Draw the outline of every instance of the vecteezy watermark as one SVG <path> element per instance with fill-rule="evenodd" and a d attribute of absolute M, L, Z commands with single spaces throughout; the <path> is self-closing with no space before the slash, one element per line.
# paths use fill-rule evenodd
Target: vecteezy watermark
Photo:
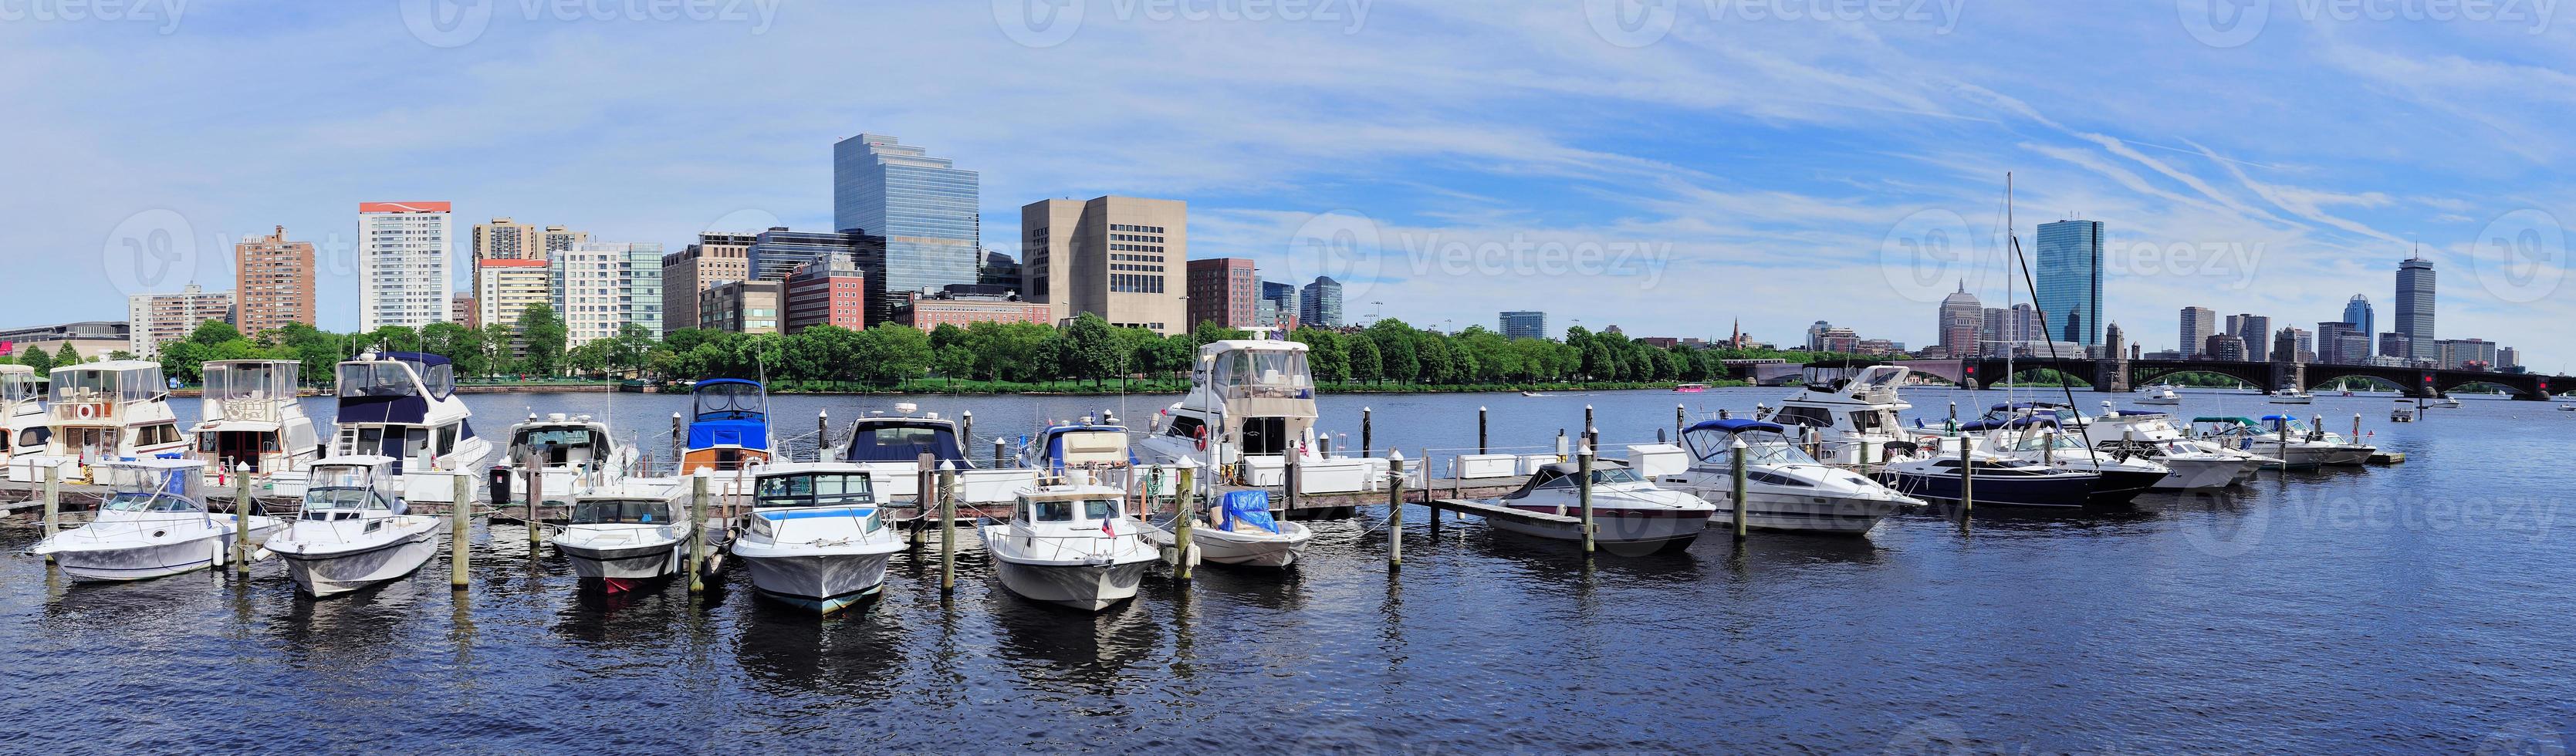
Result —
<path fill-rule="evenodd" d="M 782 0 L 401 0 L 399 11 L 404 24 L 414 37 L 435 48 L 456 48 L 480 39 L 498 12 L 515 11 L 522 20 L 566 22 L 680 22 L 745 24 L 753 35 L 763 34 L 771 27 Z"/>
<path fill-rule="evenodd" d="M 1345 35 L 1359 33 L 1375 0 L 992 0 L 995 23 L 1009 40 L 1029 48 L 1055 47 L 1071 39 L 1088 18 L 1102 15 L 1116 21 L 1255 23 L 1309 23 L 1336 24 Z"/>
<path fill-rule="evenodd" d="M 167 35 L 176 32 L 189 0 L 0 0 L 0 23 L 31 22 L 82 22 L 86 21 L 148 23 L 158 24 L 157 33 Z"/>
<path fill-rule="evenodd" d="M 104 241 L 100 258 L 107 280 L 123 295 L 158 293 L 196 279 L 202 256 L 193 228 L 185 216 L 171 209 L 150 209 L 130 215 L 115 226 Z"/>
<path fill-rule="evenodd" d="M 1673 244 L 1669 241 L 1533 240 L 1524 232 L 1513 232 L 1507 239 L 1472 241 L 1445 238 L 1439 233 L 1397 235 L 1414 273 L 1488 277 L 1621 277 L 1638 279 L 1641 289 L 1653 289 L 1671 260 Z"/>
<path fill-rule="evenodd" d="M 1285 251 L 1290 281 L 1310 281 L 1319 277 L 1332 279 L 1341 286 L 1342 300 L 1347 303 L 1361 301 L 1379 279 L 1383 269 L 1383 234 L 1379 225 L 1372 217 L 1350 210 L 1334 210 L 1314 216 L 1299 226 L 1289 237 Z"/>
<path fill-rule="evenodd" d="M 1955 29 L 1966 0 L 1584 0 L 1586 22 L 1601 39 L 1617 47 L 1640 48 L 1659 42 L 1671 33 L 1683 17 L 1682 8 L 1697 5 L 1700 17 L 1712 24 L 1781 22 L 1868 23 L 1904 23 L 1932 25 L 1936 34 L 1946 34 Z"/>
<path fill-rule="evenodd" d="M 2470 259 L 2471 272 L 2482 288 L 2502 301 L 2518 304 L 2535 302 L 2556 293 L 2564 279 L 2570 256 L 2570 235 L 2554 216 L 2538 209 L 2520 209 L 2505 214 L 2490 222 L 2473 241 Z"/>
<path fill-rule="evenodd" d="M 1934 208 L 1913 212 L 1893 225 L 1883 239 L 1879 252 L 1879 268 L 1895 293 L 1909 300 L 1920 302 L 1940 302 L 1981 272 L 1988 254 L 1964 217 L 1950 210 Z"/>
<path fill-rule="evenodd" d="M 2210 47 L 2231 48 L 2251 43 L 2269 24 L 2277 7 L 2285 8 L 2303 23 L 2412 22 L 2464 22 L 2519 26 L 2532 36 L 2544 33 L 2553 22 L 2560 0 L 2176 0 L 2179 19 L 2186 32 Z"/>
<path fill-rule="evenodd" d="M 2224 281 L 2229 288 L 2242 290 L 2250 287 L 2267 244 L 2259 242 L 2178 242 L 2166 243 L 2114 241 L 2104 244 L 2104 266 L 2107 273 L 2124 277 L 2157 276 L 2211 278 Z"/>

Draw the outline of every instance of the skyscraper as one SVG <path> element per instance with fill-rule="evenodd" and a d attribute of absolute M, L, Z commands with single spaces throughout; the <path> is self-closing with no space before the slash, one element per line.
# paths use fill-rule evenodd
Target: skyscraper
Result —
<path fill-rule="evenodd" d="M 236 297 L 230 292 L 207 293 L 194 283 L 185 286 L 181 294 L 139 294 L 129 296 L 129 324 L 127 349 L 139 359 L 157 360 L 159 344 L 187 339 L 199 325 L 211 321 L 236 322 Z"/>
<path fill-rule="evenodd" d="M 2351 325 L 2353 331 L 2366 335 L 2374 333 L 2375 325 L 2375 314 L 2369 300 L 2363 294 L 2355 294 L 2348 302 L 2342 313 L 2342 321 Z"/>
<path fill-rule="evenodd" d="M 869 279 L 870 324 L 880 322 L 879 309 L 886 300 L 879 292 L 940 290 L 951 284 L 977 284 L 980 258 L 979 173 L 956 168 L 951 160 L 929 157 L 921 147 L 902 145 L 892 136 L 863 134 L 834 143 L 834 231 L 869 234 L 884 239 L 884 259 L 881 267 L 859 261 Z"/>
<path fill-rule="evenodd" d="M 2218 317 L 2213 309 L 2199 306 L 2181 308 L 2179 322 L 2180 350 L 2184 358 L 2189 359 L 2198 356 L 2209 336 L 2217 333 Z"/>
<path fill-rule="evenodd" d="M 236 293 L 239 329 L 246 336 L 280 328 L 290 323 L 315 324 L 314 271 L 316 262 L 314 246 L 309 242 L 285 241 L 282 226 L 278 226 L 273 234 L 265 237 L 251 236 L 236 245 Z"/>
<path fill-rule="evenodd" d="M 735 233 L 701 232 L 697 241 L 678 252 L 667 254 L 662 259 L 663 322 L 667 330 L 695 329 L 699 321 L 697 309 L 700 292 L 718 283 L 749 279 L 748 248 L 756 241 L 756 235 L 748 232 Z"/>
<path fill-rule="evenodd" d="M 1534 339 L 1546 338 L 1546 313 L 1542 311 L 1504 311 L 1499 314 L 1499 326 L 1501 335 L 1513 339 L 1529 338 Z"/>
<path fill-rule="evenodd" d="M 2402 262 L 2397 273 L 2395 307 L 2392 331 L 2407 335 L 2410 352 L 2405 356 L 2418 361 L 2438 359 L 2435 330 L 2436 274 L 2432 262 L 2421 258 L 2419 253 L 2416 257 Z"/>
<path fill-rule="evenodd" d="M 1058 320 L 1092 312 L 1117 325 L 1147 328 L 1167 335 L 1187 332 L 1190 318 L 1182 296 L 1187 290 L 1187 205 L 1181 201 L 1104 195 L 1090 200 L 1042 200 L 1022 207 L 1022 226 L 1026 234 L 1023 296 L 1049 305 Z"/>
<path fill-rule="evenodd" d="M 568 249 L 548 256 L 551 302 L 567 331 L 567 347 L 577 347 L 594 340 L 615 337 L 627 324 L 637 325 L 658 336 L 662 331 L 661 244 L 657 243 L 624 243 L 576 242 Z"/>
<path fill-rule="evenodd" d="M 1963 281 L 1959 290 L 1945 299 L 1939 307 L 1936 326 L 1939 344 L 1946 354 L 1955 357 L 1963 357 L 1975 352 L 1983 331 L 1984 309 L 1976 296 L 1965 291 Z"/>
<path fill-rule="evenodd" d="M 471 236 L 471 251 L 474 260 L 511 259 L 543 259 L 545 250 L 537 226 L 517 222 L 508 217 L 496 217 L 487 222 L 474 225 Z"/>
<path fill-rule="evenodd" d="M 2270 345 L 2274 337 L 2268 317 L 2248 314 L 2226 316 L 2226 333 L 2236 336 L 2242 342 L 2245 355 L 2243 360 L 2259 362 L 2268 361 L 2270 356 Z"/>
<path fill-rule="evenodd" d="M 522 315 L 529 306 L 540 304 L 553 305 L 547 260 L 541 259 L 503 259 L 477 260 L 474 275 L 474 291 L 479 314 L 476 322 L 482 327 L 499 326 L 515 330 Z"/>
<path fill-rule="evenodd" d="M 359 204 L 358 262 L 360 331 L 370 331 L 389 325 L 419 328 L 449 318 L 451 302 L 448 262 L 453 242 L 449 202 L 367 202 Z"/>
<path fill-rule="evenodd" d="M 1343 324 L 1342 286 L 1331 277 L 1319 277 L 1303 288 L 1299 308 L 1299 318 L 1301 324 L 1319 327 L 1334 327 Z"/>
<path fill-rule="evenodd" d="M 1229 328 L 1249 328 L 1255 325 L 1259 286 L 1254 262 L 1248 258 L 1211 258 L 1187 261 L 1188 328 L 1205 321 Z"/>
<path fill-rule="evenodd" d="M 2035 299 L 2053 340 L 2073 342 L 2083 346 L 2100 346 L 2102 323 L 2101 312 L 2103 241 L 2103 224 L 2098 221 L 2064 220 L 2039 225 L 2036 236 Z"/>
<path fill-rule="evenodd" d="M 2358 332 L 2353 323 L 2341 321 L 2319 322 L 2315 335 L 2316 362 L 2332 364 L 2353 364 L 2366 361 L 2367 354 L 2355 354 L 2351 347 L 2364 343 L 2357 336 Z"/>

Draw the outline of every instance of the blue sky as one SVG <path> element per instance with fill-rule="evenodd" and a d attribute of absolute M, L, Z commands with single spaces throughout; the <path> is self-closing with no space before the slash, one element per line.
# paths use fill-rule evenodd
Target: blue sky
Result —
<path fill-rule="evenodd" d="M 1 130 L 0 252 L 18 273 L 0 317 L 8 325 L 120 317 L 129 290 L 175 290 L 187 276 L 136 271 L 133 244 L 174 250 L 210 289 L 229 288 L 229 240 L 278 225 L 325 246 L 320 297 L 324 327 L 354 325 L 354 203 L 371 200 L 449 200 L 462 224 L 498 215 L 677 248 L 699 230 L 828 226 L 830 143 L 862 131 L 892 134 L 982 173 L 986 245 L 1012 252 L 1022 203 L 1120 193 L 1189 201 L 1193 256 L 1251 256 L 1271 279 L 1344 277 L 1353 314 L 1490 326 L 1497 310 L 1530 309 L 1641 335 L 1718 335 L 1738 318 L 1758 337 L 1786 342 L 1817 318 L 1917 345 L 1932 342 L 1934 304 L 1961 280 L 1991 303 L 2007 297 L 2000 257 L 2005 172 L 2015 173 L 2019 230 L 2072 215 L 2106 222 L 2113 252 L 2105 315 L 2151 349 L 2173 346 L 2176 308 L 2194 304 L 2312 326 L 2362 292 L 2387 312 L 2394 267 L 2417 242 L 2442 272 L 2440 334 L 2520 345 L 2536 369 L 2571 368 L 2569 322 L 2576 299 L 2564 286 L 2576 88 L 2576 20 L 2556 4 L 2297 0 L 2143 0 L 2121 3 L 1729 1 L 1532 3 L 1015 0 L 927 3 L 641 0 L 283 4 L 202 0 L 76 12 L 76 0 L 0 0 Z"/>

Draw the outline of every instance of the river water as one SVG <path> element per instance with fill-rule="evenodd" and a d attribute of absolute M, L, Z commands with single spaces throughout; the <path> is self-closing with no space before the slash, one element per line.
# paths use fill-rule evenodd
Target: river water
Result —
<path fill-rule="evenodd" d="M 864 611 L 824 620 L 755 598 L 737 573 L 699 598 L 677 585 L 612 607 L 582 596 L 560 556 L 529 558 L 522 530 L 506 525 L 481 534 L 470 593 L 449 592 L 443 555 L 420 574 L 377 590 L 321 601 L 298 597 L 277 563 L 260 564 L 246 585 L 204 573 L 133 584 L 69 584 L 23 555 L 30 533 L 5 535 L 0 614 L 7 752 L 583 751 L 1276 752 L 2162 751 L 2457 751 L 2485 749 L 2564 753 L 2576 724 L 2576 635 L 2571 635 L 2567 446 L 2576 416 L 2544 404 L 2474 399 L 2411 424 L 2387 423 L 2388 397 L 2324 398 L 2298 411 L 2345 430 L 2358 412 L 2380 447 L 2412 456 L 2403 466 L 2277 474 L 2222 497 L 2144 496 L 2133 509 L 2073 514 L 1978 513 L 1968 528 L 1933 514 L 1894 517 L 1864 539 L 1757 534 L 1740 548 L 1716 535 L 1677 555 L 1581 559 L 1574 549 L 1448 519 L 1435 537 L 1418 507 L 1404 518 L 1405 566 L 1389 570 L 1383 508 L 1320 524 L 1310 563 L 1282 573 L 1204 567 L 1189 587 L 1156 576 L 1135 601 L 1094 616 L 1029 603 L 1002 592 L 980 550 L 965 551 L 954 596 L 939 595 L 936 547 L 897 558 L 885 597 Z M 1322 423 L 1357 446 L 1360 407 L 1373 408 L 1374 446 L 1442 457 L 1475 443 L 1478 406 L 1490 406 L 1492 445 L 1546 448 L 1592 404 L 1607 443 L 1652 439 L 1674 416 L 1778 402 L 1784 389 L 1716 389 L 1700 394 L 1330 396 Z M 486 435 L 530 411 L 603 413 L 658 446 L 683 395 L 469 395 Z M 943 414 L 971 410 L 984 438 L 1120 405 L 1119 397 L 932 397 L 908 398 Z M 824 408 L 841 424 L 899 398 L 779 397 L 778 423 L 804 433 Z M 2185 414 L 2257 415 L 2274 408 L 2243 394 L 2189 394 Z M 1926 418 L 2002 397 L 1907 389 Z M 1169 397 L 1125 399 L 1132 426 Z"/>

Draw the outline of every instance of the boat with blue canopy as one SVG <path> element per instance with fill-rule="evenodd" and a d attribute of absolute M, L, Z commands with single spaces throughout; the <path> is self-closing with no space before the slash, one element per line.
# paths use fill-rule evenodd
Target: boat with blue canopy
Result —
<path fill-rule="evenodd" d="M 683 451 L 681 469 L 684 473 L 702 469 L 737 472 L 747 465 L 769 461 L 772 457 L 773 442 L 768 423 L 768 408 L 764 387 L 759 382 L 733 378 L 713 378 L 696 381 L 692 389 L 692 414 Z"/>

